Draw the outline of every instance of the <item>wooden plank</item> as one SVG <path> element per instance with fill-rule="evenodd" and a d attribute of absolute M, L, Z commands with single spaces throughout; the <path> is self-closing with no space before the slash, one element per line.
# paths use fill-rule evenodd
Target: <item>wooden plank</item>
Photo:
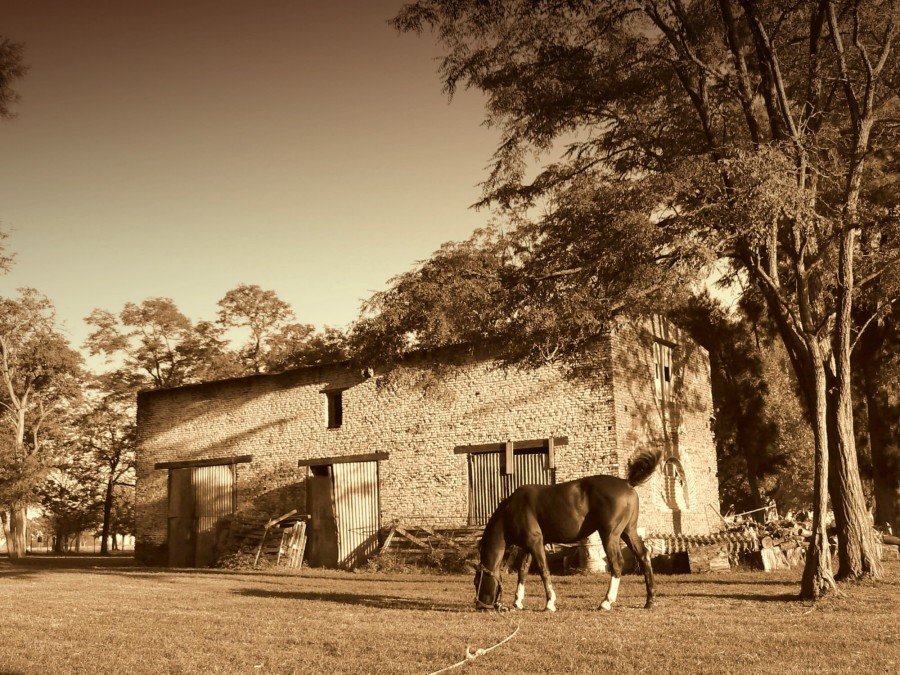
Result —
<path fill-rule="evenodd" d="M 394 536 L 396 532 L 397 526 L 393 525 L 385 539 L 380 552 L 383 553 L 389 549 L 389 547 L 393 540 Z"/>
<path fill-rule="evenodd" d="M 507 475 L 511 475 L 515 473 L 514 444 L 512 440 L 507 440 L 505 447 L 505 460 L 503 469 L 503 473 Z"/>
<path fill-rule="evenodd" d="M 302 568 L 303 561 L 305 552 L 305 548 L 307 543 L 308 538 L 306 534 L 306 524 L 304 521 L 300 540 L 297 554 L 295 568 Z"/>
<path fill-rule="evenodd" d="M 297 509 L 292 509 L 292 510 L 276 518 L 269 520 L 264 527 L 269 528 L 279 523 L 293 515 L 297 513 Z"/>
<path fill-rule="evenodd" d="M 454 447 L 454 454 L 475 454 L 504 451 L 506 447 L 506 442 L 466 445 L 462 445 Z M 548 447 L 548 438 L 536 439 L 516 441 L 513 442 L 513 450 L 519 450 L 540 449 Z M 559 446 L 568 445 L 568 436 L 553 438 L 554 446 Z"/>
<path fill-rule="evenodd" d="M 255 568 L 257 565 L 266 540 L 266 536 L 268 535 L 269 527 L 266 527 L 264 531 L 263 536 L 258 547 L 254 561 L 253 567 Z"/>
<path fill-rule="evenodd" d="M 547 470 L 551 470 L 555 468 L 555 440 L 552 436 L 547 439 L 547 455 L 546 466 Z"/>
<path fill-rule="evenodd" d="M 278 547 L 277 548 L 277 554 L 275 563 L 276 567 L 280 562 L 284 549 L 284 543 L 285 535 L 287 530 L 282 530 L 282 532 Z"/>
<path fill-rule="evenodd" d="M 424 533 L 430 538 L 437 540 L 438 545 L 459 549 L 459 545 L 447 536 L 425 526 L 417 526 L 415 529 Z"/>
<path fill-rule="evenodd" d="M 396 533 L 402 536 L 402 537 L 415 544 L 421 548 L 430 549 L 431 547 L 427 542 L 411 534 L 403 528 L 399 526 L 395 528 Z"/>
<path fill-rule="evenodd" d="M 343 456 L 337 456 L 308 459 L 302 459 L 298 461 L 298 466 L 318 466 L 349 463 L 388 460 L 390 452 L 377 452 L 367 454 Z"/>
<path fill-rule="evenodd" d="M 241 463 L 248 463 L 252 461 L 253 455 L 242 455 L 228 457 L 178 461 L 156 463 L 153 469 L 172 469 L 227 465 Z"/>

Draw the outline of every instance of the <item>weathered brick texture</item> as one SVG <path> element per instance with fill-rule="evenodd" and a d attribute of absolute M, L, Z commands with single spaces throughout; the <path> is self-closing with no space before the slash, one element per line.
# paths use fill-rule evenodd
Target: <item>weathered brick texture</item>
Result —
<path fill-rule="evenodd" d="M 612 334 L 598 354 L 599 367 L 587 377 L 566 377 L 553 366 L 534 370 L 502 369 L 490 360 L 472 356 L 439 365 L 428 359 L 368 377 L 341 364 L 142 393 L 138 405 L 137 502 L 138 554 L 148 561 L 159 560 L 167 537 L 167 470 L 154 468 L 157 463 L 252 455 L 252 462 L 237 464 L 237 508 L 240 519 L 267 518 L 295 508 L 305 512 L 307 467 L 298 467 L 298 460 L 387 452 L 389 458 L 379 462 L 380 518 L 384 526 L 397 519 L 409 524 L 451 528 L 465 525 L 469 514 L 467 455 L 453 452 L 457 446 L 566 436 L 569 444 L 556 448 L 556 481 L 560 482 L 595 473 L 624 474 L 627 460 L 635 450 L 659 440 L 653 424 L 653 386 L 646 330 L 624 324 Z M 679 455 L 687 482 L 687 503 L 679 525 L 685 532 L 707 532 L 707 503 L 718 509 L 714 446 L 709 429 L 710 395 L 707 358 L 700 348 L 684 346 L 684 397 L 689 400 L 679 432 Z M 661 475 L 642 488 L 642 525 L 653 531 L 673 531 L 673 511 L 664 501 L 660 487 Z M 343 425 L 339 428 L 327 429 L 327 390 L 343 389 Z"/>

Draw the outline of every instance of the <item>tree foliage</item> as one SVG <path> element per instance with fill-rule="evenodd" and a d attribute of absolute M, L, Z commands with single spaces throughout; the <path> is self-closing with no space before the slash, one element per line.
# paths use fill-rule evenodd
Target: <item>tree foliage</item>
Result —
<path fill-rule="evenodd" d="M 26 506 L 33 502 L 43 479 L 59 458 L 59 451 L 67 434 L 67 419 L 70 411 L 76 407 L 81 396 L 81 357 L 56 330 L 54 309 L 50 301 L 32 289 L 22 289 L 18 298 L 0 298 L 0 408 L 3 424 L 0 434 L 0 504 L 9 511 L 8 524 L 11 530 L 10 554 L 19 557 L 25 554 L 24 528 Z"/>
<path fill-rule="evenodd" d="M 0 118 L 10 118 L 16 116 L 11 107 L 20 99 L 19 95 L 14 88 L 15 83 L 25 76 L 28 68 L 24 63 L 24 47 L 22 43 L 15 42 L 0 34 Z"/>
<path fill-rule="evenodd" d="M 166 298 L 151 298 L 139 303 L 127 303 L 119 313 L 97 309 L 85 320 L 94 328 L 84 345 L 92 355 L 104 355 L 118 373 L 118 386 L 129 386 L 134 390 L 145 388 L 167 388 L 200 382 L 283 370 L 345 357 L 344 335 L 336 329 L 315 330 L 314 326 L 293 322 L 294 311 L 273 292 L 254 285 L 240 285 L 226 293 L 219 303 L 220 310 L 215 321 L 201 320 L 193 321 L 180 311 L 173 300 Z"/>
<path fill-rule="evenodd" d="M 760 509 L 774 499 L 780 510 L 808 509 L 813 497 L 812 490 L 811 458 L 813 442 L 807 416 L 784 348 L 774 339 L 773 330 L 760 321 L 761 317 L 752 304 L 744 303 L 748 311 L 730 313 L 707 294 L 692 299 L 673 313 L 673 319 L 687 329 L 690 335 L 709 352 L 715 418 L 714 422 L 721 501 L 738 512 Z"/>
<path fill-rule="evenodd" d="M 84 345 L 92 355 L 104 355 L 109 362 L 120 358 L 122 371 L 131 375 L 135 389 L 148 384 L 154 388 L 174 387 L 192 381 L 197 355 L 190 349 L 202 341 L 193 334 L 193 323 L 180 311 L 172 300 L 167 298 L 150 298 L 139 304 L 128 302 L 118 314 L 105 310 L 95 309 L 85 321 L 94 328 Z"/>
<path fill-rule="evenodd" d="M 40 487 L 40 501 L 45 513 L 46 519 L 52 528 L 56 540 L 55 551 L 63 552 L 69 539 L 87 530 L 92 530 L 103 521 L 104 485 L 102 478 L 97 474 L 95 465 L 88 456 L 75 453 L 70 455 L 57 465 Z"/>

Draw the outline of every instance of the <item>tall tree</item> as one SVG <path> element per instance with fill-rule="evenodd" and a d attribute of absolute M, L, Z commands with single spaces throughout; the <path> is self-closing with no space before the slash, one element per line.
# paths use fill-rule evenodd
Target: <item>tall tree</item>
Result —
<path fill-rule="evenodd" d="M 218 325 L 236 341 L 244 340 L 237 347 L 237 360 L 241 363 L 243 374 L 273 373 L 296 367 L 336 361 L 346 358 L 345 337 L 342 331 L 328 327 L 318 332 L 313 325 L 294 322 L 295 314 L 290 305 L 279 298 L 274 291 L 262 289 L 259 285 L 242 284 L 227 292 L 219 302 Z"/>
<path fill-rule="evenodd" d="M 251 373 L 261 373 L 266 371 L 266 360 L 271 340 L 288 326 L 295 316 L 289 304 L 280 299 L 274 291 L 262 289 L 259 285 L 242 284 L 227 292 L 218 304 L 220 308 L 218 319 L 220 324 L 225 328 L 245 331 L 249 335 L 239 350 L 239 356 L 247 371 Z"/>
<path fill-rule="evenodd" d="M 91 466 L 94 479 L 102 484 L 102 496 L 101 555 L 107 555 L 109 538 L 113 533 L 112 528 L 116 497 L 120 494 L 118 487 L 134 487 L 134 471 L 136 432 L 134 396 L 132 390 L 120 386 L 121 379 L 112 374 L 98 377 L 94 384 L 95 400 L 88 411 L 77 420 L 76 453 L 83 454 L 85 463 Z"/>
<path fill-rule="evenodd" d="M 590 295 L 611 291 L 597 322 L 623 306 L 615 284 L 637 267 L 609 266 L 607 256 L 621 261 L 620 248 L 631 249 L 646 276 L 634 280 L 650 294 L 661 290 L 647 263 L 655 262 L 667 274 L 689 275 L 705 262 L 726 258 L 758 288 L 794 367 L 813 425 L 815 445 L 815 531 L 801 585 L 801 595 L 816 598 L 834 586 L 825 522 L 829 487 L 839 530 L 839 577 L 878 576 L 880 569 L 867 520 L 852 426 L 850 358 L 856 339 L 852 317 L 857 296 L 897 262 L 895 247 L 872 247 L 868 232 L 897 220 L 894 209 L 869 199 L 870 157 L 881 148 L 896 147 L 900 130 L 893 121 L 900 89 L 900 63 L 894 45 L 899 13 L 895 0 L 801 0 L 786 6 L 773 0 L 421 0 L 404 7 L 393 21 L 400 30 L 434 29 L 446 51 L 439 68 L 448 94 L 465 85 L 487 94 L 487 122 L 502 131 L 481 204 L 547 209 L 527 236 L 532 297 L 542 316 L 555 311 L 560 296 L 572 298 L 563 308 L 602 309 L 603 303 Z M 554 321 L 554 332 L 572 346 L 583 343 L 593 327 L 584 319 L 574 321 L 575 332 Z M 533 154 L 540 156 L 564 142 L 565 153 L 528 179 Z M 608 230 L 623 228 L 617 246 L 609 246 Z M 884 301 L 893 303 L 899 290 L 890 287 Z"/>
<path fill-rule="evenodd" d="M 56 329 L 54 309 L 50 301 L 32 289 L 21 289 L 19 298 L 0 298 L 0 408 L 4 422 L 0 439 L 0 500 L 2 517 L 11 558 L 25 557 L 26 549 L 25 529 L 27 506 L 35 501 L 36 490 L 56 459 L 54 452 L 60 446 L 51 439 L 68 412 L 76 406 L 81 394 L 81 358 Z"/>

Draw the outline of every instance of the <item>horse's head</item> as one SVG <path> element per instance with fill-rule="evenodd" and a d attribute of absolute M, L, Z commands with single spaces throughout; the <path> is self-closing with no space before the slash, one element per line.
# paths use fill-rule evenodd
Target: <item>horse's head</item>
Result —
<path fill-rule="evenodd" d="M 500 609 L 500 600 L 502 592 L 502 582 L 499 573 L 491 571 L 482 565 L 479 565 L 475 572 L 474 581 L 474 585 L 476 590 L 475 607 L 478 610 Z"/>

